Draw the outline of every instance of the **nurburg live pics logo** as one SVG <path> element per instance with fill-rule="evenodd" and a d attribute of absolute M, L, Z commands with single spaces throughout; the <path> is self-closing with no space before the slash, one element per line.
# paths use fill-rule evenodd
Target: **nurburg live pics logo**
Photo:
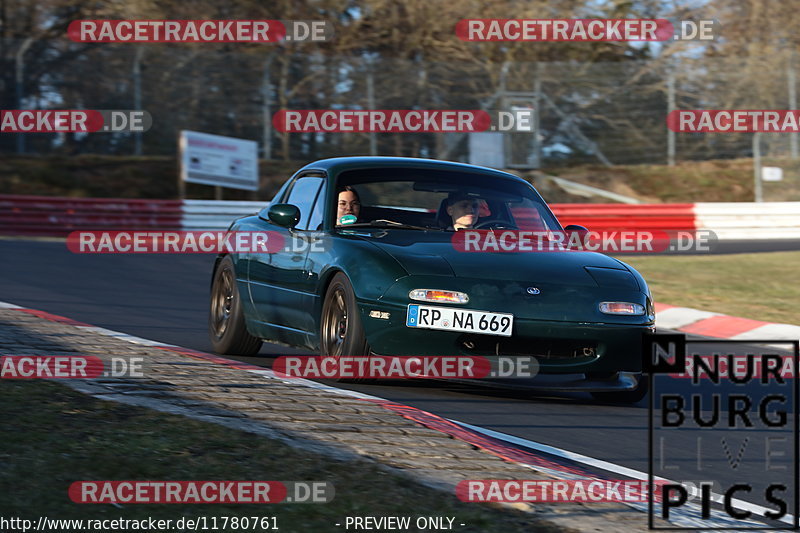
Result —
<path fill-rule="evenodd" d="M 797 373 L 800 350 L 800 341 L 760 340 L 688 340 L 681 334 L 647 334 L 643 340 L 644 367 L 650 382 L 648 457 L 650 497 L 648 506 L 649 529 L 718 530 L 737 529 L 782 530 L 800 530 L 798 462 L 800 438 L 797 412 L 800 384 Z M 671 521 L 682 527 L 655 527 L 655 518 Z M 700 346 L 690 353 L 686 345 Z M 655 478 L 669 481 L 654 485 Z"/>

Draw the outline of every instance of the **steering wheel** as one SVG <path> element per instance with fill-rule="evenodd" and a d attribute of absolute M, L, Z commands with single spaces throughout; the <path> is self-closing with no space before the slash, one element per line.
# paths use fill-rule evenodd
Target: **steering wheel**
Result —
<path fill-rule="evenodd" d="M 475 225 L 472 229 L 487 229 L 491 227 L 499 229 L 517 229 L 516 226 L 510 225 L 508 221 L 503 220 L 499 219 L 490 219 L 488 220 L 482 221 Z"/>

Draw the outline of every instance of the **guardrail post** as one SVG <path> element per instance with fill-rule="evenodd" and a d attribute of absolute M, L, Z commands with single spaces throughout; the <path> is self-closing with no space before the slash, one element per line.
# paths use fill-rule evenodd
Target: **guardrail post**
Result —
<path fill-rule="evenodd" d="M 24 72 L 25 70 L 24 55 L 29 47 L 33 44 L 33 37 L 27 37 L 23 42 L 17 52 L 15 58 L 15 84 L 17 109 L 23 109 L 24 91 Z M 18 132 L 16 135 L 16 143 L 17 153 L 21 154 L 25 152 L 25 132 Z"/>
<path fill-rule="evenodd" d="M 760 142 L 761 132 L 755 132 L 753 136 L 754 185 L 755 197 L 754 202 L 763 202 L 763 197 L 761 173 L 761 163 Z"/>
<path fill-rule="evenodd" d="M 372 63 L 370 59 L 367 59 L 367 74 L 366 79 L 367 101 L 367 105 L 368 109 L 372 110 L 376 108 L 374 92 L 374 77 Z M 374 156 L 377 155 L 377 134 L 373 131 L 369 131 L 369 137 L 370 155 Z"/>
<path fill-rule="evenodd" d="M 667 115 L 676 109 L 675 94 L 675 77 L 671 67 L 668 71 L 667 86 Z M 668 166 L 675 166 L 676 139 L 675 132 L 668 128 L 667 129 L 667 162 Z"/>
<path fill-rule="evenodd" d="M 789 64 L 787 69 L 788 89 L 789 109 L 793 110 L 797 109 L 796 87 L 795 56 L 795 52 L 791 50 L 789 58 Z M 790 133 L 790 151 L 792 159 L 797 159 L 799 154 L 798 143 L 798 133 L 795 132 Z"/>
<path fill-rule="evenodd" d="M 133 108 L 136 110 L 141 110 L 142 106 L 141 72 L 141 65 L 144 49 L 141 45 L 136 48 L 132 70 L 134 97 Z M 134 134 L 134 155 L 138 156 L 142 155 L 142 132 L 137 130 Z"/>

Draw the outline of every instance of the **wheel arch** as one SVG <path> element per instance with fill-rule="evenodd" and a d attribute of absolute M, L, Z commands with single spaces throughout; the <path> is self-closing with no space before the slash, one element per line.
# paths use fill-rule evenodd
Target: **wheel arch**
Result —
<path fill-rule="evenodd" d="M 320 280 L 316 303 L 314 311 L 315 315 L 320 318 L 325 296 L 332 280 L 335 275 L 340 272 L 342 273 L 350 279 L 350 276 L 340 267 L 336 266 L 332 266 L 320 274 Z M 353 290 L 355 291 L 357 287 L 353 286 Z"/>
<path fill-rule="evenodd" d="M 210 286 L 213 286 L 214 277 L 219 266 L 219 265 L 226 255 L 229 255 L 226 253 L 221 253 L 216 256 L 214 264 L 211 273 Z"/>

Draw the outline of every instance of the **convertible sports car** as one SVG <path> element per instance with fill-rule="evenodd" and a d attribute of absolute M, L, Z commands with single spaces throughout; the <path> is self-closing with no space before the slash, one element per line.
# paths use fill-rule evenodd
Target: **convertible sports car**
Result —
<path fill-rule="evenodd" d="M 533 356 L 539 362 L 538 376 L 528 379 L 523 386 L 560 391 L 584 390 L 606 401 L 637 402 L 648 392 L 642 378 L 642 334 L 654 330 L 654 312 L 649 290 L 641 275 L 623 262 L 599 253 L 570 250 L 547 252 L 465 252 L 454 245 L 454 228 L 565 231 L 538 193 L 527 181 L 502 171 L 451 162 L 393 157 L 346 157 L 316 161 L 299 170 L 260 213 L 233 221 L 230 231 L 276 231 L 296 245 L 278 253 L 234 253 L 218 256 L 212 278 L 209 331 L 217 353 L 255 355 L 265 340 L 335 356 L 395 355 L 400 356 Z M 566 231 L 586 231 L 584 227 L 571 226 Z"/>

